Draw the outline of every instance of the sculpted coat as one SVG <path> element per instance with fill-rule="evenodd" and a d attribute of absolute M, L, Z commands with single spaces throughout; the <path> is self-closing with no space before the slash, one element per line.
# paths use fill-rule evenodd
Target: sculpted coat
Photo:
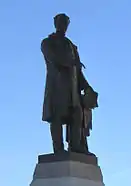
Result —
<path fill-rule="evenodd" d="M 47 71 L 46 79 L 45 94 L 43 106 L 43 110 L 42 121 L 46 121 L 51 123 L 54 117 L 59 117 L 59 116 L 63 119 L 62 122 L 64 124 L 68 122 L 67 119 L 69 115 L 70 110 L 69 110 L 73 105 L 73 101 L 75 96 L 80 98 L 74 100 L 76 101 L 75 105 L 80 104 L 81 100 L 81 90 L 85 89 L 89 86 L 83 75 L 82 70 L 82 65 L 80 62 L 79 56 L 77 51 L 77 47 L 67 38 L 59 35 L 59 34 L 54 33 L 54 34 L 49 35 L 49 37 L 44 39 L 41 44 L 41 49 L 45 59 Z M 73 93 L 72 88 L 74 80 L 76 80 L 77 85 L 77 89 L 75 93 Z M 76 78 L 74 73 L 73 72 L 73 68 L 75 64 L 76 70 Z"/>

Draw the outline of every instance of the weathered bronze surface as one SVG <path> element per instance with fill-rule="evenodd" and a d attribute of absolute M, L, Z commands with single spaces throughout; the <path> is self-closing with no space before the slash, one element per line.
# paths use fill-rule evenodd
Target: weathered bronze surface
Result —
<path fill-rule="evenodd" d="M 41 44 L 41 50 L 43 54 L 45 59 L 47 72 L 46 79 L 45 94 L 43 106 L 42 120 L 50 123 L 50 128 L 53 144 L 54 153 L 59 153 L 64 152 L 63 136 L 62 125 L 66 124 L 67 130 L 67 134 L 66 139 L 69 145 L 68 150 L 72 152 L 82 153 L 89 154 L 87 142 L 85 137 L 90 135 L 90 129 L 92 129 L 92 109 L 98 106 L 97 101 L 98 94 L 95 92 L 86 80 L 82 72 L 82 66 L 84 66 L 80 61 L 79 55 L 76 46 L 72 42 L 72 41 L 65 36 L 66 31 L 70 22 L 69 17 L 64 14 L 58 14 L 54 19 L 54 23 L 56 31 L 43 40 Z M 80 94 L 84 90 L 84 95 Z"/>

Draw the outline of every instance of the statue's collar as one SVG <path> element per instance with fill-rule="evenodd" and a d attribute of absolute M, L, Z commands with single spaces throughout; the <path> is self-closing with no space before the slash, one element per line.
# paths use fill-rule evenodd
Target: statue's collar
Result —
<path fill-rule="evenodd" d="M 63 37 L 64 38 L 65 37 L 65 33 L 58 31 L 55 32 L 57 33 L 52 33 L 52 34 L 48 36 L 50 37 L 57 37 L 62 38 Z"/>

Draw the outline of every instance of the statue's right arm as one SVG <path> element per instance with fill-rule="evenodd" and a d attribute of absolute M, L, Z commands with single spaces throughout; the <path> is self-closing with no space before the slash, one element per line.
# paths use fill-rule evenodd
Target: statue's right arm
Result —
<path fill-rule="evenodd" d="M 67 62 L 69 61 L 67 60 L 62 57 L 62 55 L 56 55 L 51 46 L 50 42 L 48 38 L 47 38 L 43 40 L 41 44 L 41 50 L 43 54 L 46 61 L 53 63 L 58 66 L 69 67 L 71 67 L 71 64 Z"/>

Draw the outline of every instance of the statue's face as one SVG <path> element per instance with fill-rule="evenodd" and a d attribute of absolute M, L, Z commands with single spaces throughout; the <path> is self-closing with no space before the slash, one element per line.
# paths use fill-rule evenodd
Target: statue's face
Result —
<path fill-rule="evenodd" d="M 67 30 L 69 23 L 69 18 L 65 16 L 61 15 L 57 17 L 56 16 L 55 25 L 57 31 L 61 31 L 65 33 Z"/>

